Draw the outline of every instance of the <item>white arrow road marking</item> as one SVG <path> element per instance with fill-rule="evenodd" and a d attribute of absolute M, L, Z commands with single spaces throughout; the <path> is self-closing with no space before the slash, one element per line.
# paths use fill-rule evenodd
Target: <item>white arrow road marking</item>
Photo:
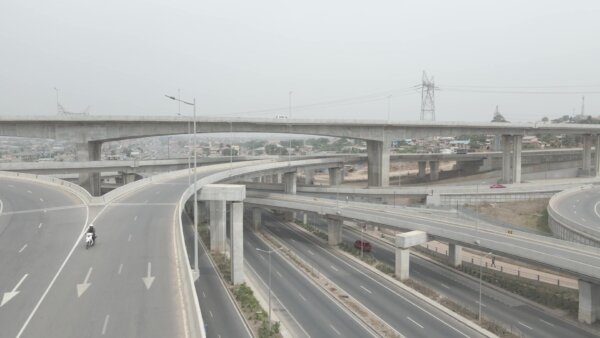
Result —
<path fill-rule="evenodd" d="M 6 303 L 9 301 L 18 294 L 19 294 L 20 291 L 17 291 L 17 290 L 22 283 L 28 275 L 29 274 L 25 274 L 17 284 L 11 292 L 5 292 L 2 299 L 0 306 L 1 307 Z"/>
<path fill-rule="evenodd" d="M 155 278 L 151 276 L 151 263 L 149 262 L 148 261 L 147 277 L 143 277 L 142 279 L 148 291 L 149 290 Z"/>
<path fill-rule="evenodd" d="M 90 267 L 83 283 L 79 284 L 77 284 L 77 290 L 78 298 L 86 291 L 91 284 L 92 283 L 88 283 L 88 281 L 90 277 L 92 271 L 92 267 Z"/>

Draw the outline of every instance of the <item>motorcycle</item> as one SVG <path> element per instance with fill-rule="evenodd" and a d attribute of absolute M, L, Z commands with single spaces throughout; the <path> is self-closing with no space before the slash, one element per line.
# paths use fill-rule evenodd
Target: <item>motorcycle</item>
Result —
<path fill-rule="evenodd" d="M 85 242 L 86 240 L 86 249 L 90 248 L 90 247 L 94 246 L 95 243 L 94 236 L 92 233 L 86 233 Z"/>

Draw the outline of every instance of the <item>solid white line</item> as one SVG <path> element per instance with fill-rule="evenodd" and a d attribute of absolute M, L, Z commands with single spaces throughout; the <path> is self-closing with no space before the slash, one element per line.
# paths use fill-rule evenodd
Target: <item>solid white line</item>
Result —
<path fill-rule="evenodd" d="M 418 326 L 423 329 L 424 327 L 417 322 L 411 318 L 410 317 L 406 317 L 406 318 Z"/>
<path fill-rule="evenodd" d="M 540 321 L 552 327 L 556 326 L 555 325 L 542 319 L 539 319 Z"/>
<path fill-rule="evenodd" d="M 519 324 L 531 330 L 533 330 L 533 328 L 519 321 L 518 322 Z"/>
<path fill-rule="evenodd" d="M 106 315 L 104 323 L 102 330 L 102 335 L 105 335 L 109 319 L 110 316 L 108 315 Z"/>
<path fill-rule="evenodd" d="M 443 283 L 441 283 L 442 286 L 447 289 L 449 289 L 451 288 Z"/>
<path fill-rule="evenodd" d="M 16 337 L 19 338 L 23 333 L 29 323 L 39 307 L 52 287 L 71 256 L 79 244 L 79 241 L 82 239 L 89 220 L 89 209 L 86 205 L 86 219 L 80 234 L 76 240 L 71 250 L 61 265 L 48 286 L 38 301 L 36 305 L 21 328 Z M 101 213 L 105 210 L 108 205 L 107 205 L 95 216 L 94 222 Z M 41 228 L 41 222 L 40 225 Z"/>
<path fill-rule="evenodd" d="M 363 286 L 361 285 L 360 287 L 370 294 L 372 294 L 372 292 Z"/>
<path fill-rule="evenodd" d="M 332 265 L 330 266 L 331 268 L 332 269 L 337 272 L 339 271 L 337 268 Z"/>
<path fill-rule="evenodd" d="M 29 244 L 25 244 L 18 252 L 21 253 L 28 245 Z"/>
<path fill-rule="evenodd" d="M 311 255 L 315 255 L 314 252 L 313 253 L 310 249 L 308 250 L 307 250 Z"/>
<path fill-rule="evenodd" d="M 132 238 L 132 234 L 129 234 L 128 238 L 128 242 L 130 242 Z"/>
<path fill-rule="evenodd" d="M 332 330 L 336 332 L 338 334 L 336 335 L 341 335 L 341 334 L 334 326 L 330 324 L 329 326 L 333 329 Z"/>
<path fill-rule="evenodd" d="M 118 270 L 118 274 L 120 275 L 122 271 L 123 265 L 122 263 L 121 263 Z"/>
<path fill-rule="evenodd" d="M 0 214 L 2 214 L 3 208 L 3 203 L 1 199 L 0 201 Z"/>
<path fill-rule="evenodd" d="M 43 224 L 44 223 L 40 223 L 38 226 L 38 228 L 41 228 Z"/>

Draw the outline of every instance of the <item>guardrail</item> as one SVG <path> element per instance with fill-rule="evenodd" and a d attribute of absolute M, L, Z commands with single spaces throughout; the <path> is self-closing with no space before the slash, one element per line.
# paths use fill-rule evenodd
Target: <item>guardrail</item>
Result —
<path fill-rule="evenodd" d="M 565 190 L 554 195 L 550 200 L 547 208 L 548 214 L 548 224 L 554 235 L 562 239 L 576 242 L 596 247 L 600 247 L 600 232 L 594 230 L 572 219 L 570 219 L 560 214 L 556 209 L 557 204 L 568 196 L 575 193 L 594 188 L 594 185 L 586 185 L 570 189 Z"/>

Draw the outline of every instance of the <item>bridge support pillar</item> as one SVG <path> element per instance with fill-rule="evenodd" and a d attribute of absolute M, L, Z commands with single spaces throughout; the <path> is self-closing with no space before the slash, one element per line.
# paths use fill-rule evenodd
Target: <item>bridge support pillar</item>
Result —
<path fill-rule="evenodd" d="M 448 249 L 450 263 L 453 267 L 457 267 L 461 265 L 462 263 L 462 247 L 458 245 L 450 243 L 449 244 L 449 251 Z"/>
<path fill-rule="evenodd" d="M 256 207 L 252 208 L 252 213 L 253 227 L 255 232 L 256 232 L 260 231 L 262 222 L 262 210 L 259 208 Z"/>
<path fill-rule="evenodd" d="M 429 162 L 430 170 L 430 179 L 431 181 L 435 181 L 439 180 L 439 161 L 431 161 Z"/>
<path fill-rule="evenodd" d="M 368 187 L 384 187 L 389 186 L 390 151 L 391 146 L 389 142 L 385 141 L 381 141 L 367 140 L 368 170 Z"/>
<path fill-rule="evenodd" d="M 511 135 L 502 135 L 502 183 L 511 183 L 511 151 L 510 147 L 511 143 Z"/>
<path fill-rule="evenodd" d="M 418 178 L 423 179 L 425 178 L 426 174 L 426 170 L 427 162 L 425 161 L 418 161 Z"/>
<path fill-rule="evenodd" d="M 224 253 L 225 249 L 225 241 L 226 239 L 225 234 L 226 212 L 226 200 L 209 200 L 210 212 L 210 250 L 215 251 L 220 253 Z"/>
<path fill-rule="evenodd" d="M 314 170 L 312 169 L 304 169 L 304 175 L 305 181 L 304 179 L 304 184 L 309 185 L 313 185 L 314 183 Z"/>
<path fill-rule="evenodd" d="M 427 234 L 422 231 L 412 231 L 400 234 L 396 234 L 395 241 L 395 275 L 397 279 L 404 281 L 410 277 L 409 270 L 410 261 L 409 263 L 410 255 L 409 248 L 416 245 L 422 244 L 427 242 Z"/>
<path fill-rule="evenodd" d="M 512 164 L 512 183 L 521 183 L 521 168 L 522 146 L 522 135 L 514 135 L 512 141 L 513 145 Z"/>
<path fill-rule="evenodd" d="M 231 261 L 231 279 L 233 285 L 238 285 L 244 283 L 244 273 L 243 262 L 244 258 L 243 253 L 243 202 L 231 202 L 231 225 L 230 234 L 231 238 L 230 247 L 231 255 L 230 253 Z"/>
<path fill-rule="evenodd" d="M 582 159 L 582 170 L 581 174 L 584 176 L 590 176 L 592 173 L 591 169 L 592 147 L 592 135 L 588 134 L 584 134 L 582 137 L 583 154 Z"/>
<path fill-rule="evenodd" d="M 343 223 L 341 219 L 333 218 L 328 218 L 328 244 L 333 246 L 338 245 L 341 243 L 342 239 L 342 227 Z"/>
<path fill-rule="evenodd" d="M 337 167 L 335 168 L 328 168 L 329 178 L 329 184 L 330 186 L 334 186 L 341 185 L 343 180 L 341 168 Z"/>
<path fill-rule="evenodd" d="M 287 172 L 289 173 L 284 173 L 283 176 L 284 192 L 287 194 L 296 194 L 297 182 L 297 176 L 296 172 Z"/>
<path fill-rule="evenodd" d="M 594 135 L 596 143 L 595 146 L 595 167 L 594 176 L 598 177 L 599 175 L 600 177 L 600 135 Z"/>
<path fill-rule="evenodd" d="M 585 281 L 579 279 L 578 283 L 579 287 L 579 306 L 578 317 L 579 321 L 587 324 L 591 324 L 595 322 L 600 316 L 600 285 Z"/>
<path fill-rule="evenodd" d="M 76 144 L 76 156 L 78 161 L 101 161 L 101 150 L 102 142 L 94 141 L 89 142 L 81 143 Z M 101 196 L 100 185 L 100 172 L 94 172 L 92 173 L 83 173 L 79 174 L 79 185 L 80 185 L 90 192 L 92 196 Z"/>
<path fill-rule="evenodd" d="M 272 177 L 272 183 L 281 183 L 281 174 L 273 174 Z"/>
<path fill-rule="evenodd" d="M 135 181 L 135 177 L 136 177 L 135 173 L 125 173 L 123 172 L 121 173 L 123 184 L 124 185 L 131 183 Z"/>

